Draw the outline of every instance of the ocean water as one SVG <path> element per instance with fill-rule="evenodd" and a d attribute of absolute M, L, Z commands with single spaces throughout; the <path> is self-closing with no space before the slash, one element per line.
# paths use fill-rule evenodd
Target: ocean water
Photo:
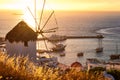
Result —
<path fill-rule="evenodd" d="M 51 56 L 55 56 L 58 57 L 58 61 L 65 64 L 69 65 L 74 62 L 77 61 L 85 65 L 86 59 L 89 58 L 96 58 L 101 59 L 106 61 L 109 60 L 109 55 L 111 54 L 115 54 L 116 52 L 116 43 L 118 46 L 118 53 L 120 53 L 120 16 L 120 12 L 87 12 L 73 11 L 75 12 L 69 11 L 58 11 L 54 13 L 57 20 L 59 28 L 56 33 L 51 33 L 53 34 L 57 34 L 79 36 L 84 35 L 96 35 L 100 33 L 104 35 L 105 38 L 102 40 L 104 51 L 101 53 L 96 53 L 95 50 L 98 46 L 98 39 L 68 39 L 65 41 L 59 43 L 62 43 L 66 45 L 67 45 L 64 52 L 66 55 L 62 57 L 61 58 L 59 54 L 63 52 L 57 53 L 50 53 Z M 5 37 L 6 33 L 12 29 L 19 21 L 23 20 L 23 15 L 17 14 L 16 15 L 12 13 L 19 13 L 15 11 L 0 11 L 0 37 Z M 52 18 L 46 26 L 46 29 L 48 29 L 52 27 L 56 27 L 55 21 L 52 16 Z M 39 41 L 39 48 L 45 48 L 44 43 L 43 41 Z M 79 53 L 80 52 L 84 52 L 84 56 L 82 57 L 77 57 L 77 53 Z M 50 48 L 53 46 L 52 43 L 48 42 L 47 41 L 48 48 Z M 50 33 L 49 33 L 50 36 L 52 34 Z"/>

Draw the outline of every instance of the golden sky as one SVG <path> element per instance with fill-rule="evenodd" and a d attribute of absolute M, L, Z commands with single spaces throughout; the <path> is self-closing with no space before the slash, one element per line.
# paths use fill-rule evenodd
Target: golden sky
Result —
<path fill-rule="evenodd" d="M 55 10 L 75 10 L 90 11 L 120 11 L 120 0 L 46 0 L 46 5 L 49 7 L 53 8 Z M 35 1 L 32 0 L 0 0 L 0 9 L 22 9 L 27 7 L 28 6 L 33 6 L 33 2 Z M 37 0 L 38 2 L 36 2 L 40 4 L 38 5 L 42 4 L 38 1 L 42 1 L 41 0 Z"/>

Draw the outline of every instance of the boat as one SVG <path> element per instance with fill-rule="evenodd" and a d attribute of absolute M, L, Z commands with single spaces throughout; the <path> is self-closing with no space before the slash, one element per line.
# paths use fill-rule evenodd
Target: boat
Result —
<path fill-rule="evenodd" d="M 38 63 L 40 66 L 53 67 L 57 67 L 58 63 L 58 61 L 57 57 L 50 56 L 48 53 L 45 53 L 37 55 L 37 59 Z"/>
<path fill-rule="evenodd" d="M 60 44 L 56 44 L 58 45 L 54 45 L 56 46 L 52 48 L 52 51 L 64 51 L 66 46 L 67 45 Z"/>
<path fill-rule="evenodd" d="M 110 55 L 110 58 L 111 60 L 120 59 L 120 54 L 114 54 Z"/>
<path fill-rule="evenodd" d="M 53 34 L 55 35 L 51 35 L 48 39 L 48 41 L 55 42 L 59 41 L 63 41 L 67 39 L 67 37 L 65 36 L 59 35 Z"/>
<path fill-rule="evenodd" d="M 83 56 L 84 53 L 82 52 L 78 53 L 77 54 L 78 57 Z"/>
<path fill-rule="evenodd" d="M 65 56 L 65 53 L 60 53 L 60 56 Z"/>
<path fill-rule="evenodd" d="M 98 53 L 103 52 L 103 48 L 102 47 L 100 48 L 96 48 L 96 53 Z"/>
<path fill-rule="evenodd" d="M 105 61 L 100 59 L 94 58 L 87 58 L 86 61 L 87 70 L 90 71 L 88 70 L 92 69 L 96 67 L 100 67 L 105 68 L 106 67 L 105 62 Z"/>
<path fill-rule="evenodd" d="M 100 53 L 103 52 L 102 41 L 102 39 L 103 35 L 99 34 L 98 36 L 97 34 L 98 40 L 98 47 L 94 50 L 96 50 L 96 53 Z"/>
<path fill-rule="evenodd" d="M 120 54 L 118 54 L 118 45 L 116 43 L 116 54 L 111 54 L 110 57 L 111 60 L 120 59 Z"/>

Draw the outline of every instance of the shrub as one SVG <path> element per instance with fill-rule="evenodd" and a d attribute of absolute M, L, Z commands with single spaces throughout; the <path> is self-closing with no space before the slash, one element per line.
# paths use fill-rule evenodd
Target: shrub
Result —
<path fill-rule="evenodd" d="M 110 70 L 108 71 L 107 72 L 107 73 L 112 75 L 115 79 L 116 80 L 120 80 L 120 71 L 118 70 Z"/>
<path fill-rule="evenodd" d="M 85 71 L 78 71 L 70 69 L 65 71 L 61 71 L 61 70 L 56 68 L 56 69 L 46 67 L 42 67 L 34 65 L 34 63 L 30 62 L 27 57 L 10 57 L 6 54 L 4 54 L 0 53 L 0 79 L 4 80 L 8 79 L 9 80 L 103 80 L 105 79 L 101 73 L 100 75 L 96 74 L 96 75 L 92 73 L 89 73 Z"/>

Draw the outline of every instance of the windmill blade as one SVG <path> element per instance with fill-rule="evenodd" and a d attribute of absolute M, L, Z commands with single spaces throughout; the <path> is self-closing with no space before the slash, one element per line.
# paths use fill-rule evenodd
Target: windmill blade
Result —
<path fill-rule="evenodd" d="M 45 48 L 48 50 L 47 44 L 45 40 L 46 37 L 41 33 L 42 36 L 44 40 Z"/>
<path fill-rule="evenodd" d="M 43 15 L 45 5 L 46 1 L 47 0 L 44 0 L 41 13 L 39 22 L 38 29 L 39 31 L 40 29 L 40 27 Z"/>
<path fill-rule="evenodd" d="M 58 28 L 58 24 L 55 13 L 54 12 L 54 16 L 55 22 Z M 54 11 L 53 8 L 52 10 Z"/>
<path fill-rule="evenodd" d="M 48 22 L 52 16 L 54 12 L 53 10 L 52 12 L 43 26 L 41 30 L 43 30 Z"/>
<path fill-rule="evenodd" d="M 36 23 L 38 27 L 37 19 L 36 21 L 36 19 L 29 7 L 27 7 L 27 8 L 35 21 L 35 25 Z M 37 27 L 36 30 L 37 32 Z"/>

